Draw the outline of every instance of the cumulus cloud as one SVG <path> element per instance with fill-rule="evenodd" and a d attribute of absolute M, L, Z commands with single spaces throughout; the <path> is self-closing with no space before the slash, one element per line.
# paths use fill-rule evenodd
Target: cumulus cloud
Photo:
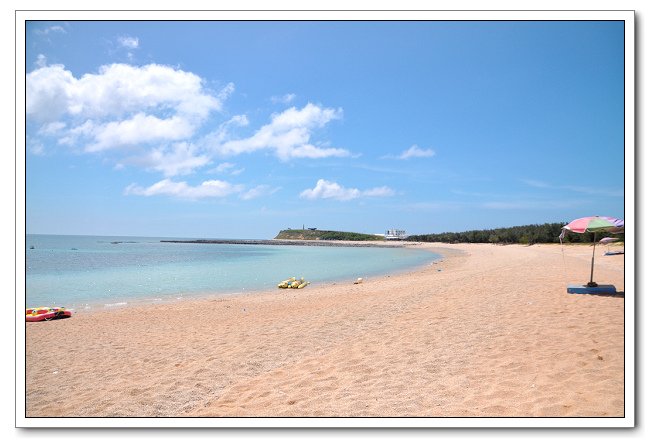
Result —
<path fill-rule="evenodd" d="M 35 69 L 26 75 L 26 118 L 33 132 L 29 137 L 31 153 L 38 154 L 56 144 L 81 152 L 103 154 L 113 151 L 114 168 L 121 169 L 128 165 L 160 173 L 166 178 L 150 186 L 130 185 L 123 192 L 129 195 L 152 196 L 163 195 L 194 200 L 238 194 L 243 201 L 273 194 L 279 189 L 268 185 L 246 186 L 233 184 L 222 180 L 208 180 L 198 185 L 175 181 L 174 177 L 187 175 L 210 165 L 216 157 L 234 156 L 259 151 L 270 152 L 283 161 L 297 158 L 353 157 L 347 149 L 334 147 L 315 138 L 316 133 L 333 121 L 342 118 L 342 109 L 323 107 L 308 102 L 303 108 L 291 107 L 272 115 L 266 124 L 253 131 L 245 129 L 250 124 L 247 115 L 235 115 L 216 125 L 210 133 L 200 132 L 214 112 L 222 111 L 224 102 L 233 94 L 235 87 L 231 82 L 217 92 L 207 88 L 203 79 L 195 74 L 172 67 L 155 64 L 140 66 L 118 63 L 102 66 L 95 72 L 76 76 L 62 65 L 48 65 L 45 56 L 39 55 Z M 303 192 L 304 197 L 329 197 L 344 200 L 360 197 L 386 196 L 394 193 L 388 187 L 379 187 L 364 191 L 344 188 L 321 179 L 312 193 Z M 225 161 L 209 172 L 235 176 L 245 169 Z M 139 48 L 139 40 L 134 37 L 124 36 L 119 38 L 120 44 L 129 49 Z M 283 102 L 293 101 L 295 94 L 283 97 Z"/>
<path fill-rule="evenodd" d="M 139 46 L 139 39 L 136 37 L 124 36 L 120 36 L 117 40 L 120 45 L 126 48 L 131 49 L 137 49 Z"/>
<path fill-rule="evenodd" d="M 162 121 L 171 118 L 179 118 L 195 127 L 202 123 L 212 111 L 221 110 L 223 101 L 232 91 L 232 85 L 228 85 L 220 95 L 211 95 L 203 86 L 203 80 L 195 74 L 166 66 L 154 64 L 139 67 L 126 64 L 112 64 L 100 67 L 98 73 L 89 73 L 77 78 L 62 65 L 52 65 L 39 68 L 29 73 L 26 78 L 26 110 L 27 118 L 42 123 L 63 119 L 81 121 L 90 119 L 117 122 L 127 121 L 135 116 L 153 116 Z"/>
<path fill-rule="evenodd" d="M 432 149 L 426 149 L 420 148 L 416 145 L 414 145 L 409 148 L 400 154 L 396 156 L 392 155 L 382 157 L 385 158 L 404 160 L 407 160 L 413 158 L 426 158 L 435 156 L 435 151 Z"/>
<path fill-rule="evenodd" d="M 203 182 L 197 186 L 191 186 L 184 182 L 175 182 L 169 179 L 165 179 L 146 188 L 133 184 L 129 185 L 124 192 L 125 195 L 132 195 L 149 196 L 162 195 L 187 199 L 194 200 L 206 198 L 219 198 L 228 196 L 242 191 L 244 187 L 240 185 L 234 185 L 228 182 L 219 180 L 208 180 Z"/>
<path fill-rule="evenodd" d="M 320 178 L 313 189 L 307 189 L 300 193 L 300 198 L 311 199 L 333 199 L 341 201 L 346 201 L 363 197 L 379 197 L 394 196 L 394 191 L 386 186 L 378 187 L 363 191 L 356 188 L 346 188 L 335 182 L 328 181 Z"/>
<path fill-rule="evenodd" d="M 310 142 L 313 133 L 318 129 L 323 127 L 332 120 L 342 118 L 342 109 L 323 108 L 309 102 L 303 109 L 292 107 L 279 114 L 272 116 L 270 123 L 263 126 L 250 137 L 243 139 L 225 139 L 221 134 L 222 140 L 217 139 L 215 135 L 210 143 L 216 152 L 225 156 L 231 156 L 263 150 L 269 150 L 274 151 L 276 156 L 284 161 L 294 158 L 308 158 L 347 157 L 352 156 L 348 150 L 317 145 Z"/>
<path fill-rule="evenodd" d="M 113 148 L 121 148 L 144 143 L 155 143 L 159 141 L 175 141 L 190 138 L 194 132 L 194 127 L 191 121 L 185 117 L 179 116 L 163 119 L 150 115 L 140 113 L 126 120 L 104 123 L 96 125 L 91 122 L 89 132 L 95 140 L 86 145 L 86 151 L 95 152 Z"/>
<path fill-rule="evenodd" d="M 167 176 L 186 174 L 210 162 L 209 154 L 199 155 L 197 147 L 190 143 L 212 112 L 222 110 L 223 102 L 234 92 L 234 84 L 228 84 L 219 92 L 214 93 L 205 88 L 203 79 L 193 73 L 158 64 L 135 66 L 127 64 L 113 64 L 100 67 L 97 73 L 89 73 L 76 77 L 62 65 L 46 65 L 45 59 L 39 57 L 40 66 L 26 76 L 26 113 L 28 121 L 38 126 L 38 136 L 42 138 L 54 138 L 57 144 L 88 152 L 101 152 L 112 150 L 127 151 L 132 155 L 121 163 L 133 162 L 147 168 L 163 172 Z M 242 126 L 247 120 L 245 116 L 236 116 L 229 121 Z M 134 47 L 136 38 L 123 38 L 124 45 Z"/>

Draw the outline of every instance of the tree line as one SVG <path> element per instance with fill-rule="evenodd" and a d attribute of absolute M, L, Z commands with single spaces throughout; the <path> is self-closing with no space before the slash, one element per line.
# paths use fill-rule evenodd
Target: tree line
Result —
<path fill-rule="evenodd" d="M 407 238 L 408 241 L 454 243 L 483 243 L 506 244 L 523 244 L 528 245 L 544 243 L 558 243 L 562 227 L 568 223 L 552 223 L 518 226 L 485 230 L 475 230 L 460 232 L 447 232 L 435 234 L 412 235 Z M 564 239 L 564 243 L 593 243 L 595 234 L 589 233 L 580 234 L 567 232 Z M 595 235 L 597 241 L 606 236 L 612 236 L 610 233 L 600 232 Z M 614 236 L 624 242 L 624 234 L 619 234 Z"/>

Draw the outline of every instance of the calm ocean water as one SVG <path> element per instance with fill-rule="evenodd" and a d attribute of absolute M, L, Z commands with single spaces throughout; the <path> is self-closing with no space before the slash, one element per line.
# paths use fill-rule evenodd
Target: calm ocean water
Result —
<path fill-rule="evenodd" d="M 302 277 L 314 284 L 339 280 L 348 280 L 409 269 L 429 263 L 442 257 L 429 251 L 398 248 L 353 247 L 286 246 L 222 244 L 160 243 L 161 238 L 89 236 L 26 235 L 26 306 L 55 305 L 78 309 L 93 309 L 149 301 L 165 301 L 196 297 L 211 293 L 232 293 L 274 289 L 280 281 L 292 276 Z"/>

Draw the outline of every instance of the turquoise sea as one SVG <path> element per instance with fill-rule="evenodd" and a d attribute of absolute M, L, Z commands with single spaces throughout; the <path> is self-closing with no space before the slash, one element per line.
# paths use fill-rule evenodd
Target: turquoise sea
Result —
<path fill-rule="evenodd" d="M 233 293 L 275 289 L 279 282 L 289 277 L 303 277 L 314 285 L 321 283 L 339 281 L 352 281 L 359 277 L 366 277 L 407 270 L 430 263 L 442 257 L 429 251 L 403 248 L 292 246 L 231 244 L 165 243 L 162 237 L 26 235 L 26 306 L 56 305 L 76 309 L 93 309 L 138 303 L 167 301 L 192 298 L 215 293 Z"/>

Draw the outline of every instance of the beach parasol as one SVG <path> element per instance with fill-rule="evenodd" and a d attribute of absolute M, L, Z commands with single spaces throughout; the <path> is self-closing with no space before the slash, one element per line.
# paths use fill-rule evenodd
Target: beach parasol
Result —
<path fill-rule="evenodd" d="M 561 243 L 564 238 L 567 231 L 578 233 L 583 233 L 587 232 L 594 233 L 594 241 L 591 266 L 591 275 L 589 283 L 586 285 L 589 287 L 594 287 L 599 286 L 593 280 L 594 261 L 596 241 L 596 233 L 600 232 L 615 233 L 624 233 L 624 220 L 610 217 L 591 216 L 589 217 L 585 217 L 574 220 L 562 227 L 562 234 L 559 236 Z"/>

